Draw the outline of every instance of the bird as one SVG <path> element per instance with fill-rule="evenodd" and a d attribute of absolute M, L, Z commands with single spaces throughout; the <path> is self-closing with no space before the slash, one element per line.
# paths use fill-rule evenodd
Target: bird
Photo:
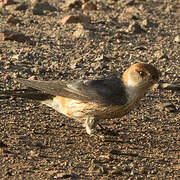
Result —
<path fill-rule="evenodd" d="M 81 123 L 85 127 L 87 134 L 91 135 L 95 135 L 97 132 L 97 127 L 104 119 L 108 119 L 121 118 L 132 110 L 140 104 L 140 100 L 148 91 L 154 84 L 158 82 L 159 78 L 159 72 L 153 65 L 145 63 L 140 62 L 132 65 L 123 73 L 121 77 L 110 77 L 98 79 L 80 80 L 75 80 L 71 82 L 62 81 L 58 80 L 46 81 L 38 80 L 18 79 L 16 80 L 30 88 L 28 89 L 19 89 L 10 91 L 0 92 L 0 99 L 4 99 L 12 96 L 36 100 L 54 109 L 60 113 Z M 121 72 L 116 72 L 119 74 Z"/>

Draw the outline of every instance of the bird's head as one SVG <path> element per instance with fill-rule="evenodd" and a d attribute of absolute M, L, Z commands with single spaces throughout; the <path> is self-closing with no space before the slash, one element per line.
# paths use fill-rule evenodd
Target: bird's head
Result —
<path fill-rule="evenodd" d="M 153 84 L 157 83 L 159 78 L 159 71 L 153 66 L 149 64 L 143 63 L 138 63 L 129 67 L 124 73 L 122 78 L 125 85 L 128 89 L 134 91 L 134 93 L 140 92 L 144 94 L 149 88 L 153 86 Z"/>

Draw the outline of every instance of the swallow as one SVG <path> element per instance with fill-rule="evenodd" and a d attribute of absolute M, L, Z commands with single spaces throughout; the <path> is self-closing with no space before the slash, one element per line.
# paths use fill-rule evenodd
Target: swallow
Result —
<path fill-rule="evenodd" d="M 0 99 L 3 99 L 12 96 L 36 100 L 52 108 L 68 117 L 72 118 L 81 123 L 85 128 L 87 133 L 90 135 L 96 134 L 96 127 L 103 119 L 107 119 L 120 118 L 127 114 L 139 104 L 140 100 L 148 91 L 154 84 L 158 82 L 159 76 L 159 72 L 153 65 L 144 63 L 136 63 L 131 66 L 122 74 L 121 78 L 117 77 L 112 77 L 103 79 L 87 80 L 77 80 L 72 82 L 54 81 L 42 81 L 36 80 L 18 79 L 19 82 L 30 88 L 31 89 L 19 89 L 12 92 L 5 91 L 3 96 L 0 96 Z"/>

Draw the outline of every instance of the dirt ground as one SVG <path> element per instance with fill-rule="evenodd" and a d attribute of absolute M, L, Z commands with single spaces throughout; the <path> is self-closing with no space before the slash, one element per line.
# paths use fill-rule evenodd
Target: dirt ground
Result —
<path fill-rule="evenodd" d="M 161 81 L 176 83 L 180 82 L 180 5 L 177 0 L 94 0 L 93 3 L 78 0 L 70 1 L 61 0 L 35 1 L 28 1 L 14 0 L 16 1 L 1 2 L 0 17 L 0 91 L 15 89 L 24 86 L 17 83 L 16 78 L 25 78 L 49 80 L 65 80 L 94 78 L 109 75 L 114 71 L 123 72 L 127 67 L 136 62 L 144 62 L 151 63 L 161 71 Z M 100 139 L 87 135 L 84 128 L 78 123 L 60 114 L 49 108 L 32 101 L 18 98 L 0 99 L 0 179 L 176 179 L 180 179 L 180 92 L 155 89 L 147 94 L 142 100 L 141 106 L 122 118 L 103 121 L 101 126 L 117 133 L 106 135 L 105 139 Z"/>

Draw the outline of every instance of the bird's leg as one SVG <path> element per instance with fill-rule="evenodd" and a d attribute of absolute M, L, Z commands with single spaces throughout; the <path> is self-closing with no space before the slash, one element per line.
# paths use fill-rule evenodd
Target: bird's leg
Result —
<path fill-rule="evenodd" d="M 104 139 L 104 135 L 99 131 L 96 129 L 97 124 L 98 122 L 98 120 L 93 117 L 87 117 L 85 122 L 84 125 L 86 129 L 87 135 L 88 133 L 91 137 L 92 135 L 97 137 L 101 139 Z"/>
<path fill-rule="evenodd" d="M 96 132 L 96 128 L 95 130 L 97 123 L 96 121 L 95 123 L 95 118 L 93 117 L 87 117 L 85 122 L 84 125 L 86 129 L 86 132 L 90 135 L 97 133 Z"/>
<path fill-rule="evenodd" d="M 104 140 L 104 135 L 110 135 L 117 136 L 118 134 L 117 132 L 111 131 L 104 128 L 103 127 L 102 125 L 98 123 L 98 120 L 93 117 L 87 117 L 85 121 L 84 126 L 86 129 L 87 134 L 91 135 L 90 136 L 94 135 L 102 139 L 103 138 Z M 100 129 L 98 129 L 100 130 L 96 129 L 97 124 L 98 125 Z"/>

